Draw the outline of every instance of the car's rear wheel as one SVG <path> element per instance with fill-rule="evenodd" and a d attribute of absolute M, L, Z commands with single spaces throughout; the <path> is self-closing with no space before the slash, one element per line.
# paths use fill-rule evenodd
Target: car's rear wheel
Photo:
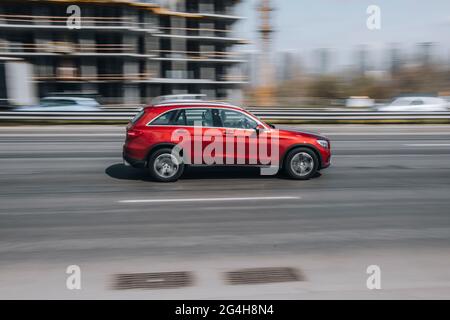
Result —
<path fill-rule="evenodd" d="M 285 171 L 290 178 L 298 180 L 307 180 L 314 176 L 317 172 L 319 167 L 319 160 L 315 152 L 308 148 L 296 148 L 288 153 L 285 159 L 284 166 Z"/>
<path fill-rule="evenodd" d="M 148 164 L 149 171 L 152 177 L 156 180 L 162 182 L 175 182 L 180 178 L 183 173 L 184 169 L 184 164 L 182 160 L 179 156 L 172 154 L 172 150 L 168 148 L 164 148 L 156 151 L 150 156 Z"/>

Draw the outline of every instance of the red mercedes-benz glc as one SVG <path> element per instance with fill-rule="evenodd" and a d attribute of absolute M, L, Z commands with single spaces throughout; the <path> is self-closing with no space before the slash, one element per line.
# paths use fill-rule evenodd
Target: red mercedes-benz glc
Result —
<path fill-rule="evenodd" d="M 123 151 L 124 164 L 139 168 L 147 168 L 154 179 L 164 182 L 176 181 L 182 174 L 186 165 L 220 165 L 259 166 L 267 171 L 262 170 L 262 174 L 276 174 L 280 168 L 293 179 L 306 180 L 312 177 L 316 172 L 329 166 L 331 157 L 330 142 L 326 137 L 295 130 L 282 130 L 265 123 L 242 108 L 228 104 L 189 100 L 156 103 L 143 109 L 127 126 L 127 136 Z"/>

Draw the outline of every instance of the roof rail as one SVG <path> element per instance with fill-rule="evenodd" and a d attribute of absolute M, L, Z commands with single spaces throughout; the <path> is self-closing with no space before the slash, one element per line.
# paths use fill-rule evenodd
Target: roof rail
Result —
<path fill-rule="evenodd" d="M 161 96 L 157 97 L 152 100 L 152 105 L 162 104 L 163 103 L 175 102 L 179 102 L 188 101 L 186 102 L 195 101 L 205 101 L 201 98 L 205 98 L 207 96 L 204 94 L 180 94 L 176 95 L 169 95 Z"/>
<path fill-rule="evenodd" d="M 177 95 L 170 95 L 160 96 L 153 99 L 151 105 L 155 107 L 171 105 L 172 104 L 205 104 L 217 106 L 224 106 L 233 107 L 239 109 L 244 109 L 243 107 L 237 106 L 228 102 L 224 101 L 210 101 L 202 99 L 207 96 L 204 94 L 181 94 Z"/>

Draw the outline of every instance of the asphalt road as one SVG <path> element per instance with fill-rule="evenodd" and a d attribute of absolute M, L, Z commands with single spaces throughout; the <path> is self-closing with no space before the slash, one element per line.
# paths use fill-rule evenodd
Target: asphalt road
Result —
<path fill-rule="evenodd" d="M 178 183 L 164 184 L 151 181 L 145 171 L 124 167 L 121 162 L 121 148 L 124 137 L 124 128 L 111 126 L 90 127 L 57 126 L 53 127 L 0 127 L 0 298 L 343 298 L 450 298 L 450 126 L 329 126 L 304 128 L 322 132 L 331 138 L 334 156 L 332 166 L 310 181 L 294 181 L 279 177 L 261 177 L 258 169 L 190 169 Z M 124 272 L 162 272 L 166 271 L 191 271 L 196 279 L 192 286 L 180 289 L 119 291 L 111 289 L 111 275 Z M 230 286 L 223 282 L 223 273 L 242 267 L 294 267 L 305 275 L 304 281 L 281 284 Z M 83 290 L 71 291 L 65 288 L 66 266 L 74 264 L 82 268 Z M 366 288 L 366 267 L 373 264 L 381 266 L 383 289 L 373 291 Z"/>

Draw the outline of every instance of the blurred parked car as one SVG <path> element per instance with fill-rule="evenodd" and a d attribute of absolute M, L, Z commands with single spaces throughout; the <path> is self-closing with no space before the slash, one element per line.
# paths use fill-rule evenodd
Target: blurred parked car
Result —
<path fill-rule="evenodd" d="M 346 101 L 346 107 L 353 108 L 366 108 L 373 107 L 375 104 L 375 100 L 370 98 L 371 97 L 364 96 L 358 97 L 360 96 L 355 96 L 348 98 Z"/>
<path fill-rule="evenodd" d="M 450 106 L 449 102 L 444 99 L 435 97 L 402 97 L 394 100 L 388 105 L 376 107 L 376 111 L 389 112 L 401 112 L 405 111 L 414 112 L 437 112 L 448 111 Z"/>
<path fill-rule="evenodd" d="M 96 100 L 92 98 L 72 97 L 46 97 L 41 99 L 39 105 L 31 106 L 19 107 L 14 110 L 19 111 L 37 111 L 41 112 L 62 111 L 100 111 L 100 104 Z"/>

